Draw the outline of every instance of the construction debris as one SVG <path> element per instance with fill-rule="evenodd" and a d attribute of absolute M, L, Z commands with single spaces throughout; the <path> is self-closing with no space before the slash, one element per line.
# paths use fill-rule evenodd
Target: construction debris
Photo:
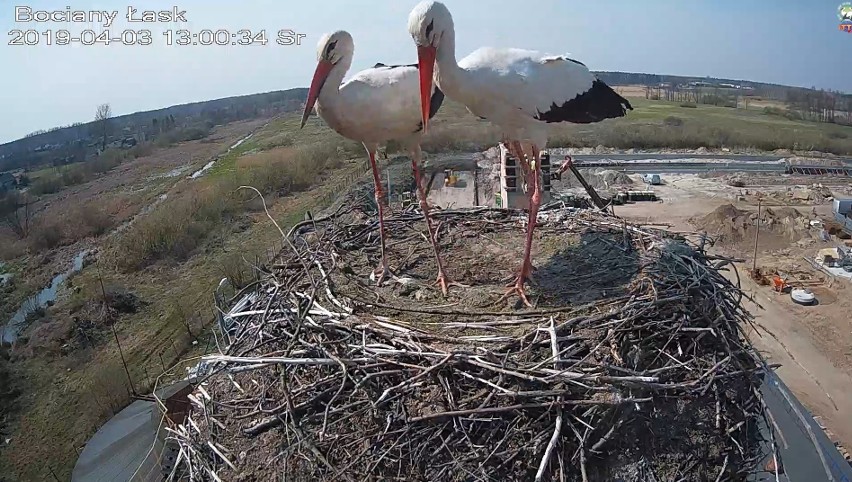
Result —
<path fill-rule="evenodd" d="M 411 209 L 386 219 L 394 252 L 411 253 L 399 259 L 399 278 L 377 289 L 362 270 L 378 257 L 377 220 L 357 212 L 349 201 L 335 215 L 297 224 L 278 262 L 259 286 L 238 296 L 243 306 L 229 316 L 228 347 L 203 359 L 212 371 L 190 398 L 194 407 L 186 422 L 170 430 L 180 445 L 179 466 L 173 477 L 194 480 L 298 480 L 553 480 L 576 481 L 740 480 L 760 469 L 766 453 L 758 427 L 766 412 L 759 389 L 766 366 L 746 341 L 743 331 L 751 316 L 739 304 L 745 295 L 721 274 L 732 267 L 731 260 L 706 254 L 704 245 L 635 227 L 603 213 L 562 207 L 543 210 L 539 219 L 542 244 L 603 246 L 613 251 L 612 271 L 625 278 L 585 303 L 567 303 L 542 295 L 549 305 L 525 311 L 485 305 L 473 288 L 456 288 L 455 298 L 428 305 L 430 279 L 418 275 L 432 271 L 420 215 Z M 526 218 L 522 213 L 491 209 L 436 212 L 441 237 L 457 241 L 446 245 L 445 260 L 467 260 L 461 250 L 515 238 Z M 501 292 L 498 262 L 489 257 L 480 271 L 456 265 L 449 273 L 467 273 L 460 281 Z M 580 283 L 587 294 L 599 278 L 610 276 L 606 259 L 594 259 L 598 273 L 559 278 L 561 284 Z M 553 263 L 585 263 L 562 250 L 552 254 Z M 546 281 L 548 268 L 539 262 L 539 276 Z"/>

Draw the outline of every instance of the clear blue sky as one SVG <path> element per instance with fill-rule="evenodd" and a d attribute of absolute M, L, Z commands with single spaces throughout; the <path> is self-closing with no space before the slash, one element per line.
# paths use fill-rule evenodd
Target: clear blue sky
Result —
<path fill-rule="evenodd" d="M 97 104 L 109 102 L 115 115 L 216 98 L 307 86 L 315 64 L 315 45 L 322 33 L 339 29 L 349 30 L 357 43 L 353 71 L 380 63 L 414 63 L 416 52 L 406 28 L 407 15 L 418 0 L 242 0 L 188 0 L 121 2 L 0 0 L 0 24 L 4 37 L 0 47 L 0 142 L 10 141 L 35 130 L 93 119 Z M 445 0 L 455 17 L 459 58 L 479 47 L 488 45 L 537 49 L 553 53 L 570 53 L 592 69 L 723 77 L 852 91 L 852 34 L 838 31 L 837 9 L 840 0 L 598 0 Z M 110 28 L 112 37 L 131 26 L 124 19 L 128 6 L 150 10 L 170 9 L 174 4 L 186 11 L 187 24 L 164 23 L 145 26 L 154 32 L 152 46 L 9 46 L 9 29 L 67 29 L 75 33 L 87 28 L 102 29 L 99 24 L 14 23 L 15 5 L 41 10 L 119 10 L 119 20 Z M 268 46 L 165 46 L 164 29 L 267 30 Z M 276 46 L 277 31 L 288 28 L 306 35 L 302 46 Z"/>

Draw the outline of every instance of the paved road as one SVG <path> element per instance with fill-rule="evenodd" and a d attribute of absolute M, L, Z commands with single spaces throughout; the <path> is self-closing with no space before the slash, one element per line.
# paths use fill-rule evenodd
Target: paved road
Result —
<path fill-rule="evenodd" d="M 607 160 L 620 161 L 660 160 L 665 161 L 691 159 L 712 160 L 727 160 L 733 162 L 751 163 L 752 162 L 777 162 L 782 161 L 791 156 L 773 155 L 755 155 L 733 154 L 683 154 L 641 153 L 639 154 L 603 154 L 581 155 L 571 155 L 577 161 L 602 161 Z M 834 158 L 845 164 L 852 164 L 852 158 Z M 562 151 L 557 149 L 553 151 L 555 154 Z M 557 157 L 562 157 L 561 153 Z"/>
<path fill-rule="evenodd" d="M 752 155 L 730 154 L 723 155 L 715 154 L 672 154 L 650 153 L 641 153 L 639 154 L 603 154 L 581 155 L 572 155 L 572 158 L 577 161 L 624 161 L 661 160 L 667 161 L 689 159 L 716 160 L 728 160 L 738 162 L 776 162 L 784 160 L 786 156 L 774 155 Z"/>
<path fill-rule="evenodd" d="M 762 172 L 784 174 L 786 165 L 784 161 L 785 157 L 776 155 L 748 155 L 732 154 L 728 155 L 710 154 L 661 154 L 647 153 L 645 154 L 610 154 L 576 155 L 572 156 L 575 162 L 579 164 L 593 164 L 588 167 L 603 167 L 618 171 L 642 173 L 650 172 L 667 173 L 696 173 L 713 171 L 736 172 Z M 554 165 L 560 164 L 563 154 L 555 150 L 553 161 Z M 852 159 L 837 159 L 847 166 L 852 166 Z"/>
<path fill-rule="evenodd" d="M 602 167 L 613 170 L 626 172 L 647 173 L 697 173 L 714 171 L 737 172 L 762 172 L 783 174 L 785 170 L 784 164 L 772 164 L 757 162 L 741 162 L 737 161 L 727 162 L 678 162 L 674 161 L 658 162 L 648 161 L 650 162 L 641 162 L 606 165 L 597 165 L 589 167 Z M 578 167 L 583 167 L 582 163 L 595 162 L 586 160 L 575 159 L 578 163 Z"/>

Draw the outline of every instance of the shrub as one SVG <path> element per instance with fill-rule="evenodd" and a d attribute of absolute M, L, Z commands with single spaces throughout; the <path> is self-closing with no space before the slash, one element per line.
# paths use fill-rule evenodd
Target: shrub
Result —
<path fill-rule="evenodd" d="M 121 164 L 127 154 L 123 151 L 115 148 L 111 148 L 104 151 L 87 163 L 81 166 L 85 168 L 91 173 L 96 174 L 107 172 Z M 90 175 L 89 177 L 95 177 Z"/>
<path fill-rule="evenodd" d="M 152 154 L 154 150 L 154 145 L 148 141 L 144 143 L 140 143 L 128 150 L 128 155 L 134 158 L 146 157 Z"/>
<path fill-rule="evenodd" d="M 111 217 L 105 213 L 103 209 L 94 203 L 90 203 L 73 209 L 67 216 L 65 227 L 63 231 L 63 240 L 66 242 L 75 242 L 81 239 L 91 236 L 98 236 L 106 232 L 113 224 Z"/>
<path fill-rule="evenodd" d="M 664 125 L 671 127 L 679 127 L 683 125 L 685 121 L 681 118 L 674 116 L 669 116 L 664 119 Z"/>
<path fill-rule="evenodd" d="M 782 117 L 791 120 L 799 121 L 804 119 L 801 113 L 798 112 L 771 106 L 768 106 L 764 108 L 763 112 L 765 115 L 769 115 Z"/>
<path fill-rule="evenodd" d="M 233 287 L 238 290 L 248 285 L 252 280 L 253 270 L 250 264 L 247 263 L 240 254 L 232 254 L 222 260 L 218 267 L 221 275 L 229 279 Z"/>
<path fill-rule="evenodd" d="M 202 139 L 210 135 L 211 127 L 206 125 L 198 126 L 183 129 L 178 131 L 178 141 L 189 141 Z"/>
<path fill-rule="evenodd" d="M 246 190 L 236 190 L 241 185 L 251 185 L 265 195 L 270 194 L 285 195 L 309 189 L 322 180 L 327 170 L 339 167 L 360 146 L 350 142 L 335 143 L 324 141 L 311 146 L 277 149 L 241 158 L 236 175 L 209 179 L 204 189 L 179 197 L 171 198 L 148 215 L 138 220 L 113 246 L 113 258 L 115 266 L 125 271 L 134 271 L 164 259 L 183 261 L 190 257 L 194 252 L 214 230 L 229 226 L 236 215 L 246 209 L 245 202 L 255 203 L 256 193 Z"/>
<path fill-rule="evenodd" d="M 50 173 L 38 178 L 32 184 L 32 186 L 29 191 L 36 196 L 55 193 L 62 189 L 64 185 L 60 176 L 54 173 Z"/>
<path fill-rule="evenodd" d="M 100 410 L 99 417 L 102 419 L 106 419 L 117 413 L 131 401 L 131 397 L 126 383 L 127 377 L 121 365 L 116 361 L 112 361 L 102 364 L 99 368 L 99 376 L 93 377 L 92 384 L 88 389 L 88 393 L 90 393 L 93 400 Z"/>
<path fill-rule="evenodd" d="M 119 268 L 130 271 L 140 269 L 161 259 L 170 259 L 181 261 L 186 260 L 212 230 L 226 222 L 233 202 L 232 197 L 229 193 L 216 190 L 209 190 L 199 193 L 191 193 L 183 197 L 174 199 L 170 204 L 160 206 L 148 215 L 138 220 L 120 239 L 115 247 L 115 263 Z"/>
<path fill-rule="evenodd" d="M 31 230 L 28 239 L 31 246 L 35 251 L 39 251 L 56 248 L 62 240 L 62 232 L 60 227 L 54 224 L 37 223 Z"/>
<path fill-rule="evenodd" d="M 85 182 L 87 177 L 82 166 L 76 165 L 78 166 L 72 166 L 63 170 L 60 176 L 61 178 L 61 183 L 63 187 L 66 186 L 76 185 Z"/>
<path fill-rule="evenodd" d="M 260 150 L 265 151 L 274 149 L 280 147 L 286 147 L 290 146 L 294 144 L 294 140 L 289 133 L 281 133 L 265 141 L 259 145 Z"/>
<path fill-rule="evenodd" d="M 10 367 L 9 356 L 5 347 L 0 346 L 0 412 L 7 414 L 12 413 L 16 406 L 16 400 L 20 393 L 17 381 Z M 0 428 L 2 428 L 3 421 L 0 419 Z"/>
<path fill-rule="evenodd" d="M 212 129 L 209 125 L 201 124 L 195 126 L 187 127 L 166 132 L 158 136 L 154 143 L 160 147 L 167 147 L 177 143 L 188 141 L 203 139 L 210 135 Z"/>
<path fill-rule="evenodd" d="M 702 97 L 700 101 L 701 103 L 706 104 L 718 106 L 737 108 L 737 101 L 736 97 L 723 95 L 707 94 Z"/>

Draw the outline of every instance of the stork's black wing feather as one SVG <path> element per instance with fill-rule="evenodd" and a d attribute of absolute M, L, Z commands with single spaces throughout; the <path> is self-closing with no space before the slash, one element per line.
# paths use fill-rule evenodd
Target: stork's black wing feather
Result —
<path fill-rule="evenodd" d="M 413 67 L 417 68 L 419 64 L 398 65 L 387 65 L 382 63 L 378 63 L 372 68 L 376 68 L 383 67 L 390 68 L 409 67 Z"/>

